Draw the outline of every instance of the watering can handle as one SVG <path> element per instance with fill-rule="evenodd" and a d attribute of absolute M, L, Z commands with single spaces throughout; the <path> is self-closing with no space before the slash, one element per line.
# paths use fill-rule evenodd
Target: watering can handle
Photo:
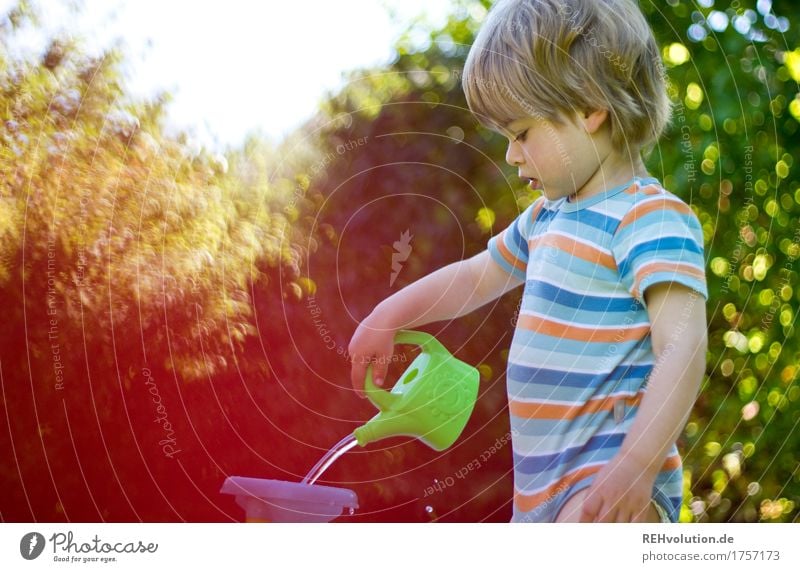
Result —
<path fill-rule="evenodd" d="M 394 345 L 403 344 L 416 345 L 420 347 L 423 352 L 434 353 L 439 353 L 443 352 L 447 353 L 445 348 L 441 344 L 434 336 L 425 332 L 410 330 L 400 330 L 395 334 Z"/>
<path fill-rule="evenodd" d="M 425 332 L 409 330 L 401 330 L 396 333 L 394 341 L 395 345 L 402 344 L 416 345 L 420 347 L 422 351 L 432 354 L 449 354 L 442 344 L 435 337 Z M 365 393 L 368 398 L 376 407 L 382 411 L 389 409 L 392 405 L 400 396 L 393 394 L 389 391 L 375 386 L 373 382 L 372 367 L 372 363 L 367 366 L 364 388 Z"/>

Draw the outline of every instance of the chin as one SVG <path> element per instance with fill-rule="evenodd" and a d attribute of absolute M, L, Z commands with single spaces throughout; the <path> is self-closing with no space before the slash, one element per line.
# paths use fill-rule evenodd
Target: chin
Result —
<path fill-rule="evenodd" d="M 554 201 L 560 199 L 564 195 L 558 194 L 560 193 L 550 191 L 549 193 L 546 189 L 541 189 L 540 191 L 543 196 L 550 201 Z"/>

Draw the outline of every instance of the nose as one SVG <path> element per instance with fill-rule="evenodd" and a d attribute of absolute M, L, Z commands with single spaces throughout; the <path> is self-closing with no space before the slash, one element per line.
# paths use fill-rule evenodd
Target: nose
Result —
<path fill-rule="evenodd" d="M 505 158 L 506 162 L 511 166 L 516 167 L 522 164 L 523 160 L 521 146 L 515 141 L 509 142 Z"/>

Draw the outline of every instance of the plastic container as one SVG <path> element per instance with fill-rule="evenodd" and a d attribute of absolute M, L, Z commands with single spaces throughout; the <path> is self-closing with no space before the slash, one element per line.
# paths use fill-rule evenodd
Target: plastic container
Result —
<path fill-rule="evenodd" d="M 221 493 L 235 495 L 237 504 L 245 510 L 246 522 L 315 522 L 320 523 L 329 522 L 342 514 L 345 508 L 350 512 L 359 507 L 356 492 L 348 489 L 318 485 L 312 485 L 269 479 L 232 476 L 226 479 L 220 491 Z"/>

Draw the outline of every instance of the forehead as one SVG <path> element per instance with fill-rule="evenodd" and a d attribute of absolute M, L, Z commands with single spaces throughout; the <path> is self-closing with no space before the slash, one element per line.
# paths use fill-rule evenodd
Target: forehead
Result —
<path fill-rule="evenodd" d="M 535 119 L 534 117 L 522 117 L 513 120 L 505 124 L 502 128 L 505 131 L 509 133 L 514 133 L 525 128 L 530 126 L 534 123 Z"/>
<path fill-rule="evenodd" d="M 550 119 L 540 114 L 531 115 L 517 118 L 510 121 L 500 128 L 505 132 L 512 133 L 516 133 L 525 129 L 549 125 L 561 125 L 565 122 L 569 122 L 568 116 L 563 112 L 557 112 L 556 116 Z"/>
<path fill-rule="evenodd" d="M 518 118 L 520 119 L 515 119 L 503 125 L 498 125 L 498 131 L 502 133 L 513 133 L 518 130 L 522 127 L 525 120 L 524 118 Z"/>

